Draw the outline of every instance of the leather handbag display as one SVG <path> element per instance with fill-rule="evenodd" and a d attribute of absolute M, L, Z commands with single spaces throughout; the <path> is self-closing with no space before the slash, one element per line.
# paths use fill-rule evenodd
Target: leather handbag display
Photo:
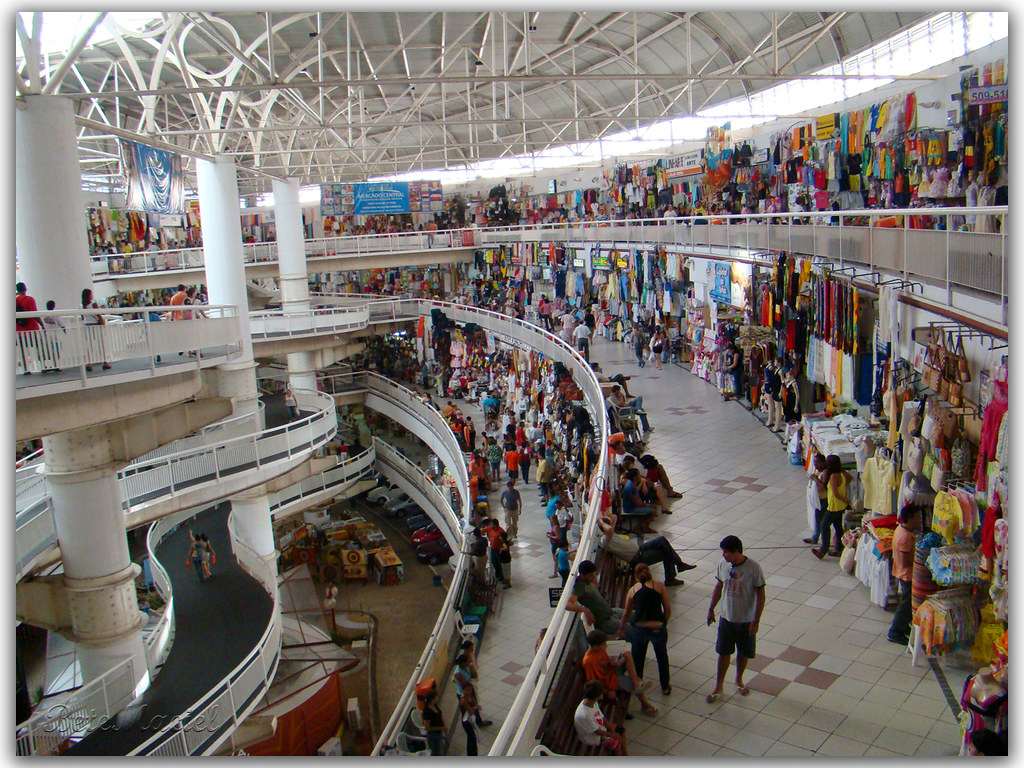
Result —
<path fill-rule="evenodd" d="M 963 383 L 967 383 L 971 381 L 971 376 L 969 362 L 964 350 L 962 340 L 962 336 L 958 336 L 956 350 L 959 375 L 959 381 Z"/>

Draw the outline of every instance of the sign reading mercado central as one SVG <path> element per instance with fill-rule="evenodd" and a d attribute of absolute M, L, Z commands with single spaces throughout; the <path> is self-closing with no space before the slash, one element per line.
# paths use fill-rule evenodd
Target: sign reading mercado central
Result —
<path fill-rule="evenodd" d="M 329 184 L 321 186 L 321 215 L 327 216 L 442 212 L 443 208 L 443 198 L 441 184 L 438 180 L 421 182 L 394 182 Z"/>

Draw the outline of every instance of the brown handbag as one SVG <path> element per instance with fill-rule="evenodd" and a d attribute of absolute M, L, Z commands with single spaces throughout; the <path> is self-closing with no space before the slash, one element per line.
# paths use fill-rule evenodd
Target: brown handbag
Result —
<path fill-rule="evenodd" d="M 963 383 L 967 383 L 971 381 L 971 375 L 969 366 L 969 362 L 964 351 L 962 340 L 962 336 L 958 336 L 956 350 L 959 375 L 959 381 Z"/>

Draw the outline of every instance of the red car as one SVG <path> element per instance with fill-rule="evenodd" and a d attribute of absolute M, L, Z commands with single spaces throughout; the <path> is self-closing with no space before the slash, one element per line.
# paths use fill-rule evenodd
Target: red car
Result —
<path fill-rule="evenodd" d="M 433 523 L 416 531 L 412 537 L 412 543 L 414 547 L 418 546 L 425 543 L 443 538 L 443 532 Z"/>
<path fill-rule="evenodd" d="M 420 562 L 435 565 L 446 563 L 453 556 L 453 552 L 444 538 L 427 542 L 415 548 L 416 557 Z"/>

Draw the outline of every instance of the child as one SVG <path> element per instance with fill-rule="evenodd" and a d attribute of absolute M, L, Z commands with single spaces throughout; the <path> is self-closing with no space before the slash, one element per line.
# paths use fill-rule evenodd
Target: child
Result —
<path fill-rule="evenodd" d="M 604 694 L 605 687 L 601 681 L 595 679 L 585 682 L 583 689 L 583 699 L 577 708 L 574 717 L 574 727 L 581 742 L 587 746 L 601 745 L 612 754 L 624 756 L 628 754 L 625 741 L 625 729 L 619 726 L 614 733 L 608 728 L 598 702 Z"/>

